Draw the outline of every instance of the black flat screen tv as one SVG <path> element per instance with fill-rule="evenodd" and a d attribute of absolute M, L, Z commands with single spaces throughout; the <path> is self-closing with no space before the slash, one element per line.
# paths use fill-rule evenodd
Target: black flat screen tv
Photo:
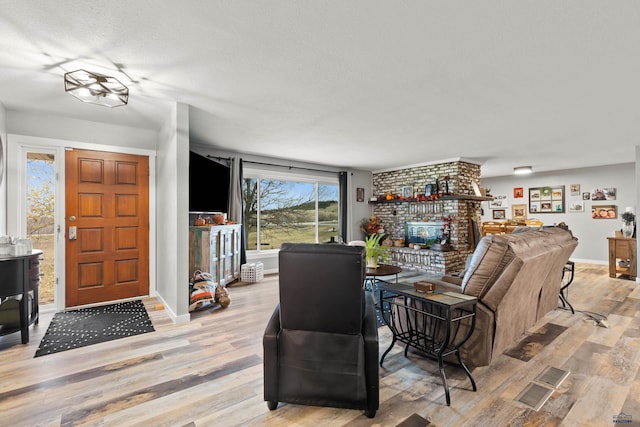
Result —
<path fill-rule="evenodd" d="M 220 212 L 227 213 L 228 207 L 230 176 L 230 168 L 206 157 L 190 151 L 189 176 L 189 212 Z"/>

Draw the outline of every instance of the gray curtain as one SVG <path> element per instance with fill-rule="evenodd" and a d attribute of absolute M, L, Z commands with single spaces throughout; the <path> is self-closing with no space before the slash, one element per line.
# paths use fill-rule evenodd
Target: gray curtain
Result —
<path fill-rule="evenodd" d="M 348 172 L 343 171 L 339 173 L 339 236 L 342 240 L 342 242 L 347 242 L 347 216 L 348 190 L 347 192 L 348 184 Z"/>
<path fill-rule="evenodd" d="M 246 239 L 245 237 L 246 231 L 243 215 L 242 180 L 243 180 L 242 165 L 242 159 L 235 155 L 230 162 L 230 184 L 228 210 L 228 217 L 230 220 L 242 225 L 240 254 L 241 264 L 246 264 Z"/>

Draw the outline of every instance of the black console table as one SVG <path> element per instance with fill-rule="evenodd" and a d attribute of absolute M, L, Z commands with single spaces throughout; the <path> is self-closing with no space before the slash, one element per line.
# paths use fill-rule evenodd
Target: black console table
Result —
<path fill-rule="evenodd" d="M 471 382 L 473 391 L 478 390 L 470 371 L 461 358 L 459 348 L 472 334 L 475 324 L 477 298 L 457 293 L 438 290 L 431 293 L 417 292 L 411 284 L 399 283 L 385 283 L 378 286 L 380 310 L 384 322 L 391 329 L 393 336 L 390 346 L 383 354 L 380 361 L 381 367 L 385 357 L 398 340 L 405 344 L 405 358 L 410 347 L 438 360 L 440 375 L 444 386 L 447 406 L 450 406 L 450 393 L 443 366 L 443 357 L 455 354 L 459 363 L 465 371 Z"/>
<path fill-rule="evenodd" d="M 4 335 L 20 331 L 22 344 L 26 344 L 29 340 L 29 324 L 38 323 L 39 315 L 38 290 L 40 282 L 40 257 L 43 251 L 37 250 L 33 250 L 30 254 L 10 256 L 0 256 L 0 300 L 4 301 L 6 297 L 11 297 L 20 296 L 19 309 L 19 320 L 16 324 L 0 325 L 0 335 Z"/>

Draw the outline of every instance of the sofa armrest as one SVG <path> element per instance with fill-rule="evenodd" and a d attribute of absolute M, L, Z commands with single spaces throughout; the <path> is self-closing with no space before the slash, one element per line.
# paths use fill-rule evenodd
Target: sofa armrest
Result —
<path fill-rule="evenodd" d="M 449 283 L 459 286 L 461 286 L 463 280 L 463 276 L 445 275 L 440 278 L 441 281 Z"/>
<path fill-rule="evenodd" d="M 278 402 L 278 337 L 280 330 L 280 307 L 277 305 L 268 323 L 263 336 L 263 345 L 264 393 L 264 400 Z"/>

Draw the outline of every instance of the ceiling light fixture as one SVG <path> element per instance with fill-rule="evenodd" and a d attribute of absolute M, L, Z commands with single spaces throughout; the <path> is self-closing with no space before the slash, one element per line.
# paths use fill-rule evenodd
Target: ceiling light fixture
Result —
<path fill-rule="evenodd" d="M 514 170 L 514 174 L 519 175 L 523 175 L 532 173 L 533 171 L 531 166 L 522 166 L 520 167 L 515 167 Z"/>
<path fill-rule="evenodd" d="M 65 73 L 64 77 L 65 87 L 65 91 L 81 101 L 109 107 L 116 107 L 128 104 L 129 93 L 129 89 L 114 77 L 104 75 L 80 69 L 72 72 Z"/>

